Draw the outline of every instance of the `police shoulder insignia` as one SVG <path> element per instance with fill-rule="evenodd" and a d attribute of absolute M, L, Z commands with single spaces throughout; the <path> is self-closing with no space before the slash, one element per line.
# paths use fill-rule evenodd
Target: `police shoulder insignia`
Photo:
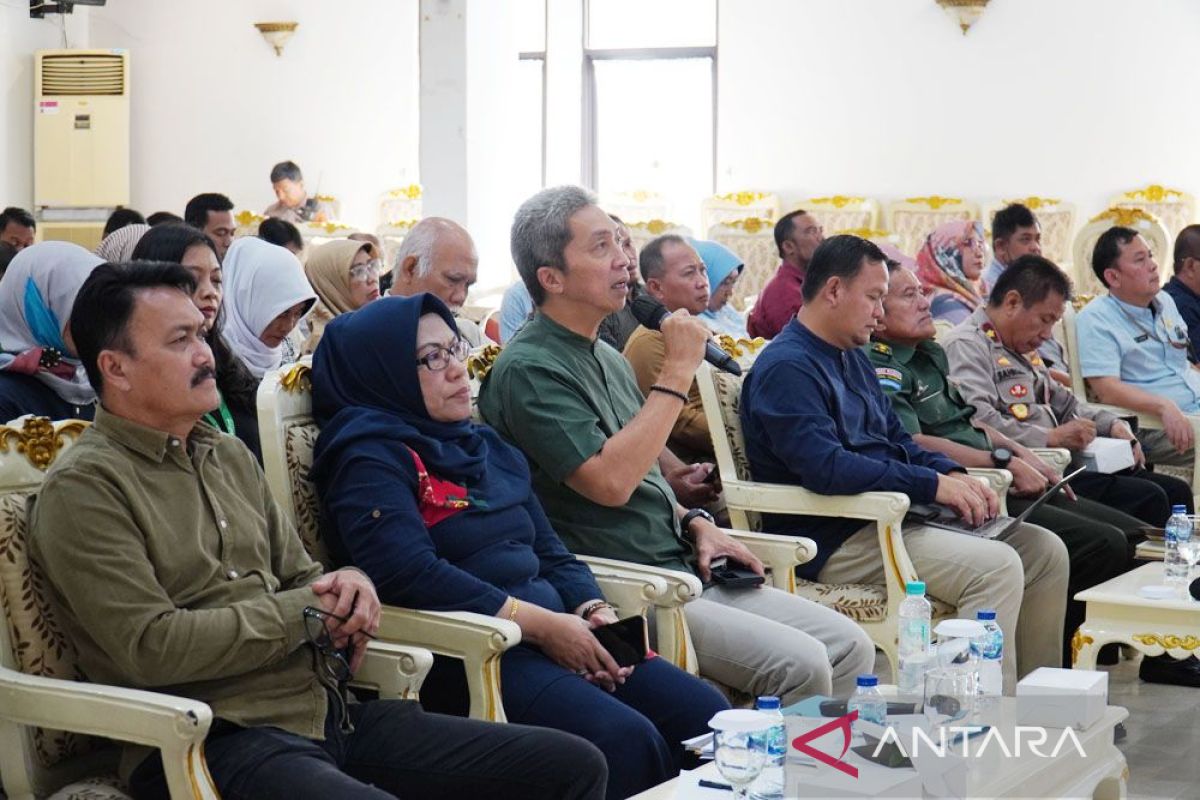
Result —
<path fill-rule="evenodd" d="M 1030 364 L 1034 366 L 1043 366 L 1044 362 L 1042 358 L 1035 353 L 1029 357 Z"/>
<path fill-rule="evenodd" d="M 981 325 L 981 329 L 990 340 L 995 341 L 997 340 L 997 335 L 995 330 L 991 323 L 988 322 Z"/>
<path fill-rule="evenodd" d="M 1019 420 L 1025 420 L 1029 415 L 1029 409 L 1027 405 L 1022 403 L 1009 405 L 1009 410 L 1013 417 Z"/>
<path fill-rule="evenodd" d="M 882 342 L 875 342 L 872 346 L 873 351 L 885 355 L 891 355 L 892 349 L 890 346 Z"/>
<path fill-rule="evenodd" d="M 997 362 L 998 366 L 1010 366 L 1011 362 L 1008 358 L 1002 355 L 998 357 Z"/>

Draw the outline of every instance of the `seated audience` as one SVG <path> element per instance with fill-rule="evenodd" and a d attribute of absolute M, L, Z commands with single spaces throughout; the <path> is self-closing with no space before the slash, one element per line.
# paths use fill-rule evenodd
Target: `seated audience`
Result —
<path fill-rule="evenodd" d="M 824 495 L 852 495 L 868 491 L 899 491 L 918 503 L 940 502 L 954 509 L 967 523 L 980 524 L 998 511 L 997 495 L 953 460 L 915 444 L 893 411 L 862 348 L 882 316 L 881 302 L 889 287 L 884 255 L 875 244 L 855 236 L 841 235 L 825 240 L 814 253 L 803 285 L 804 303 L 794 320 L 761 352 L 743 384 L 740 410 L 750 468 L 756 480 L 798 485 Z M 905 526 L 903 533 L 909 556 L 931 595 L 956 606 L 959 616 L 971 619 L 980 608 L 994 608 L 1007 641 L 1015 643 L 1015 658 L 1004 658 L 1004 686 L 1011 693 L 1018 677 L 1039 666 L 1060 666 L 1068 564 L 1063 542 L 1044 528 L 1025 524 L 1003 541 L 984 539 L 924 526 Z M 797 569 L 801 576 L 824 583 L 885 583 L 886 569 L 875 522 L 772 514 L 762 520 L 765 531 L 811 536 L 818 544 L 817 557 Z"/>
<path fill-rule="evenodd" d="M 58 419 L 93 419 L 96 395 L 87 380 L 68 327 L 79 290 L 92 271 L 103 260 L 72 243 L 51 240 L 25 248 L 15 256 L 0 283 L 0 424 L 28 414 Z"/>
<path fill-rule="evenodd" d="M 146 223 L 152 227 L 156 227 L 160 225 L 171 223 L 179 223 L 184 222 L 183 218 L 176 214 L 166 211 L 160 211 L 150 214 L 146 219 Z"/>
<path fill-rule="evenodd" d="M 1076 455 L 1099 434 L 1130 441 L 1139 468 L 1129 474 L 1083 473 L 1071 483 L 1077 495 L 1104 503 L 1154 526 L 1163 526 L 1174 503 L 1192 504 L 1191 489 L 1181 480 L 1142 469 L 1143 453 L 1128 424 L 1112 413 L 1081 401 L 1068 389 L 1052 379 L 1036 349 L 1062 315 L 1070 295 L 1069 279 L 1054 264 L 1037 255 L 1022 256 L 1001 275 L 988 301 L 965 322 L 944 336 L 943 343 L 952 379 L 965 401 L 975 407 L 974 422 L 987 426 L 1028 447 L 1062 447 Z"/>
<path fill-rule="evenodd" d="M 286 249 L 252 237 L 244 237 L 237 240 L 229 250 L 223 264 L 227 316 L 223 333 L 234 353 L 244 364 L 255 379 L 261 380 L 265 373 L 296 360 L 299 348 L 291 344 L 291 337 L 300 321 L 313 306 L 317 299 L 297 258 Z"/>
<path fill-rule="evenodd" d="M 305 243 L 301 234 L 297 227 L 292 223 L 282 219 L 269 217 L 261 222 L 258 229 L 257 237 L 273 244 L 283 247 L 291 252 L 299 258 L 305 247 Z"/>
<path fill-rule="evenodd" d="M 748 317 L 747 328 L 751 336 L 772 339 L 789 323 L 804 302 L 802 290 L 807 268 L 814 252 L 824 239 L 824 230 L 816 218 L 803 210 L 796 210 L 782 216 L 774 226 L 774 238 L 781 262 L 776 272 L 763 288 Z"/>
<path fill-rule="evenodd" d="M 300 168 L 293 161 L 283 161 L 273 167 L 270 174 L 270 179 L 277 202 L 271 205 L 263 212 L 265 216 L 282 219 L 295 224 L 303 222 L 327 222 L 333 220 L 335 216 L 332 206 L 319 198 L 308 195 Z"/>
<path fill-rule="evenodd" d="M 377 252 L 371 243 L 342 239 L 327 242 L 314 248 L 304 266 L 305 273 L 318 298 L 306 318 L 309 334 L 302 348 L 302 354 L 310 354 L 314 352 L 328 322 L 340 314 L 355 310 L 379 297 L 377 262 Z"/>
<path fill-rule="evenodd" d="M 601 748 L 609 765 L 608 798 L 626 798 L 674 777 L 684 765 L 682 740 L 704 733 L 712 714 L 729 707 L 719 692 L 658 656 L 634 667 L 620 667 L 590 631 L 618 620 L 586 566 L 569 553 L 551 527 L 533 492 L 525 457 L 486 426 L 472 423 L 465 345 L 446 306 L 431 294 L 389 299 L 331 322 L 314 359 L 314 414 L 321 427 L 311 473 L 322 501 L 322 527 L 336 560 L 362 568 L 378 588 L 382 603 L 425 609 L 468 611 L 510 619 L 522 628 L 522 643 L 503 654 L 501 687 L 508 720 L 554 727 L 584 737 Z M 460 706 L 467 693 L 457 663 L 422 686 L 422 703 L 435 706 L 440 684 L 449 684 Z"/>
<path fill-rule="evenodd" d="M 204 317 L 190 299 L 195 289 L 191 275 L 179 265 L 147 263 L 99 267 L 82 291 L 71 330 L 90 380 L 103 400 L 95 422 L 55 463 L 30 511 L 30 556 L 47 580 L 84 673 L 92 680 L 138 689 L 161 690 L 207 703 L 215 716 L 204 745 L 205 768 L 223 797 L 234 798 L 532 797 L 601 797 L 606 767 L 594 746 L 560 731 L 428 715 L 413 701 L 350 702 L 345 682 L 362 663 L 370 636 L 378 629 L 380 604 L 374 587 L 361 571 L 348 569 L 322 574 L 275 503 L 259 466 L 241 443 L 198 422 L 217 402 L 213 360 L 203 337 Z M 168 798 L 160 753 L 141 745 L 126 745 L 119 769 L 136 798 Z"/>
<path fill-rule="evenodd" d="M 1174 275 L 1164 287 L 1164 291 L 1171 296 L 1189 333 L 1188 361 L 1195 365 L 1200 361 L 1197 349 L 1200 345 L 1200 225 L 1189 225 L 1181 230 L 1175 240 L 1173 258 Z"/>
<path fill-rule="evenodd" d="M 1031 210 L 1019 203 L 1013 203 L 995 213 L 992 224 L 993 259 L 983 274 L 980 285 L 980 296 L 987 297 L 1006 268 L 1023 255 L 1041 255 L 1041 232 L 1040 225 Z M 1071 386 L 1071 379 L 1063 348 L 1054 337 L 1050 337 L 1037 350 L 1053 377 L 1065 386 Z"/>
<path fill-rule="evenodd" d="M 380 295 L 388 294 L 390 289 L 392 275 L 391 270 L 384 268 L 384 261 L 387 252 L 383 242 L 377 235 L 364 232 L 354 232 L 345 237 L 349 240 L 368 243 L 374 247 L 375 256 L 371 262 L 376 275 Z"/>
<path fill-rule="evenodd" d="M 518 278 L 503 294 L 499 315 L 500 335 L 500 343 L 506 345 L 517 332 L 531 317 L 534 311 L 532 300 L 523 281 Z"/>
<path fill-rule="evenodd" d="M 262 461 L 257 410 L 257 394 L 258 382 L 232 350 L 222 334 L 224 323 L 223 302 L 224 292 L 222 271 L 213 243 L 205 234 L 186 224 L 177 223 L 157 226 L 143 236 L 132 254 L 132 260 L 182 264 L 190 271 L 196 284 L 193 301 L 204 317 L 204 337 L 212 350 L 220 404 L 204 415 L 202 420 L 224 433 L 237 436 L 255 455 L 258 460 Z"/>
<path fill-rule="evenodd" d="M 968 220 L 954 220 L 941 225 L 928 235 L 916 257 L 918 278 L 931 294 L 933 318 L 956 325 L 968 317 L 983 301 L 977 284 L 982 270 L 983 246 L 981 223 Z"/>
<path fill-rule="evenodd" d="M 975 411 L 950 380 L 946 353 L 934 339 L 936 331 L 930 310 L 930 301 L 915 273 L 888 259 L 889 281 L 881 318 L 866 350 L 881 388 L 905 430 L 920 447 L 946 455 L 963 466 L 1008 469 L 1014 478 L 1007 500 L 1008 513 L 1018 515 L 1062 476 L 1024 445 L 973 419 Z M 1069 663 L 1070 639 L 1083 620 L 1084 603 L 1073 600 L 1075 593 L 1119 575 L 1131 567 L 1136 542 L 1144 539 L 1144 522 L 1100 502 L 1076 497 L 1067 489 L 1030 514 L 1029 521 L 1055 532 L 1066 545 L 1070 561 L 1064 647 L 1064 663 Z"/>
<path fill-rule="evenodd" d="M 147 221 L 140 212 L 130 208 L 119 207 L 110 214 L 103 229 L 103 237 L 106 238 L 114 232 L 124 227 L 135 224 L 146 225 Z"/>
<path fill-rule="evenodd" d="M 1189 330 L 1171 295 L 1162 290 L 1158 267 L 1147 241 L 1133 229 L 1116 226 L 1101 234 L 1092 255 L 1092 269 L 1109 294 L 1097 297 L 1079 313 L 1076 320 L 1081 373 L 1099 401 L 1162 418 L 1163 428 L 1159 430 L 1142 429 L 1138 437 L 1149 462 L 1191 467 L 1194 456 L 1194 430 L 1186 415 L 1200 414 L 1200 373 L 1188 362 Z"/>
<path fill-rule="evenodd" d="M 614 223 L 585 189 L 569 186 L 543 190 L 522 205 L 515 216 L 511 237 L 514 260 L 538 311 L 502 351 L 483 381 L 478 405 L 485 421 L 524 452 L 532 473 L 533 486 L 553 528 L 571 551 L 694 573 L 707 583 L 712 560 L 724 556 L 762 574 L 762 564 L 745 546 L 716 526 L 706 511 L 681 508 L 660 467 L 667 442 L 710 335 L 704 324 L 678 311 L 663 323 L 666 357 L 654 391 L 644 399 L 624 358 L 596 336 L 601 321 L 626 303 L 629 259 L 618 243 Z M 875 651 L 860 627 L 832 610 L 774 588 L 736 589 L 713 584 L 685 608 L 702 676 L 751 695 L 775 694 L 787 705 L 812 694 L 850 693 L 857 674 L 871 670 Z"/>
<path fill-rule="evenodd" d="M 120 227 L 115 231 L 105 236 L 96 250 L 96 255 L 105 261 L 113 263 L 119 263 L 131 260 L 133 252 L 140 240 L 150 229 L 149 225 L 142 223 L 133 223 Z"/>
<path fill-rule="evenodd" d="M 232 212 L 233 204 L 229 198 L 220 193 L 204 193 L 190 199 L 185 209 L 184 221 L 208 235 L 216 247 L 218 256 L 223 262 L 226 253 L 232 245 L 237 228 Z"/>
<path fill-rule="evenodd" d="M 735 309 L 730 301 L 734 286 L 744 270 L 744 261 L 725 246 L 713 241 L 689 239 L 691 246 L 695 248 L 705 265 L 712 291 L 707 306 L 698 314 L 716 334 L 727 334 L 735 338 L 749 338 L 745 315 Z"/>
<path fill-rule="evenodd" d="M 695 249 L 681 236 L 670 234 L 651 240 L 640 253 L 640 268 L 646 291 L 672 312 L 682 309 L 692 316 L 699 316 L 708 306 L 709 286 L 705 264 Z M 677 417 L 667 441 L 669 449 L 685 462 L 710 461 L 713 457 L 713 445 L 697 382 L 692 380 L 687 391 L 687 400 Z M 648 398 L 663 368 L 666 355 L 663 333 L 639 325 L 629 338 L 623 352 L 632 367 L 640 391 Z"/>
<path fill-rule="evenodd" d="M 448 219 L 439 217 L 427 217 L 415 225 L 401 243 L 397 252 L 390 292 L 393 296 L 411 296 L 424 292 L 434 294 L 448 306 L 454 315 L 460 335 L 473 349 L 486 344 L 485 338 L 477 323 L 462 317 L 460 313 L 470 288 L 477 279 L 478 257 L 474 243 L 469 233 L 460 225 Z"/>
<path fill-rule="evenodd" d="M 32 245 L 35 241 L 36 229 L 36 221 L 30 213 L 22 208 L 10 206 L 0 212 L 0 243 L 5 243 L 20 251 Z"/>
<path fill-rule="evenodd" d="M 638 320 L 633 316 L 630 306 L 642 289 L 639 279 L 639 268 L 638 253 L 633 245 L 631 233 L 628 228 L 618 216 L 609 214 L 616 226 L 619 247 L 628 259 L 626 292 L 627 298 L 625 305 L 619 310 L 607 316 L 601 323 L 598 333 L 600 339 L 619 351 L 623 350 L 630 336 L 639 325 Z"/>

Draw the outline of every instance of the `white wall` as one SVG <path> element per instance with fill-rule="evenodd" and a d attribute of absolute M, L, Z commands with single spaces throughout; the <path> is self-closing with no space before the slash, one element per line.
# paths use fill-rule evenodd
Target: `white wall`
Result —
<path fill-rule="evenodd" d="M 791 198 L 833 192 L 895 197 L 934 193 L 980 199 L 1035 194 L 1075 201 L 1085 215 L 1098 212 L 1114 192 L 1154 181 L 1200 193 L 1200 106 L 1194 100 L 1199 74 L 1200 2 L 1185 0 L 995 0 L 965 37 L 933 0 L 722 0 L 719 35 L 718 189 L 767 188 Z"/>
<path fill-rule="evenodd" d="M 90 14 L 90 40 L 93 47 L 128 47 L 131 53 L 132 131 L 132 205 L 145 213 L 163 209 L 181 213 L 188 198 L 204 190 L 227 193 L 238 207 L 260 211 L 274 200 L 268 177 L 272 164 L 290 157 L 302 166 L 309 189 L 339 197 L 345 221 L 372 230 L 377 223 L 377 200 L 382 191 L 417 181 L 417 0 L 355 0 L 354 4 L 324 0 L 169 0 L 113 0 Z M 279 58 L 253 26 L 254 21 L 298 20 L 299 28 Z"/>
<path fill-rule="evenodd" d="M 64 25 L 68 45 L 74 48 L 87 47 L 89 9 L 79 8 L 72 16 L 52 15 L 41 20 L 29 18 L 28 3 L 0 2 L 0 95 L 3 99 L 0 110 L 0 206 L 15 205 L 29 209 L 32 204 L 32 150 L 34 67 L 33 55 L 36 50 L 62 48 Z"/>

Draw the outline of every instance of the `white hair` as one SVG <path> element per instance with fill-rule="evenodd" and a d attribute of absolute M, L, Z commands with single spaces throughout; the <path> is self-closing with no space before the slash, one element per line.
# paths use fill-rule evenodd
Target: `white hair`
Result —
<path fill-rule="evenodd" d="M 471 242 L 474 251 L 474 244 L 465 228 L 449 219 L 438 217 L 430 217 L 422 220 L 411 229 L 401 242 L 396 254 L 393 270 L 393 286 L 400 286 L 401 270 L 404 261 L 411 256 L 416 259 L 415 277 L 420 278 L 427 276 L 432 270 L 434 248 L 440 236 L 450 233 L 458 233 Z"/>

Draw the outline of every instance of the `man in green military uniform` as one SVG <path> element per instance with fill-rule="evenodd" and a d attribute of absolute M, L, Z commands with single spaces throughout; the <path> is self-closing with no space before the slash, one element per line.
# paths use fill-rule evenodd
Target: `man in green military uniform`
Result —
<path fill-rule="evenodd" d="M 936 341 L 929 300 L 914 273 L 895 262 L 889 262 L 889 290 L 883 301 L 884 315 L 867 350 L 883 392 L 888 395 L 902 424 L 920 446 L 944 453 L 966 467 L 992 467 L 1008 469 L 1014 478 L 1008 499 L 1009 512 L 1018 514 L 1060 476 L 1035 453 L 992 428 L 974 423 L 975 409 L 964 400 L 950 380 L 946 354 Z M 1133 546 L 1144 523 L 1100 503 L 1073 497 L 1068 491 L 1035 511 L 1028 521 L 1054 531 L 1068 548 L 1070 559 L 1069 599 L 1077 592 L 1118 575 L 1132 566 Z M 1070 599 L 1066 617 L 1064 651 L 1069 656 L 1069 639 L 1083 619 L 1083 604 Z"/>

